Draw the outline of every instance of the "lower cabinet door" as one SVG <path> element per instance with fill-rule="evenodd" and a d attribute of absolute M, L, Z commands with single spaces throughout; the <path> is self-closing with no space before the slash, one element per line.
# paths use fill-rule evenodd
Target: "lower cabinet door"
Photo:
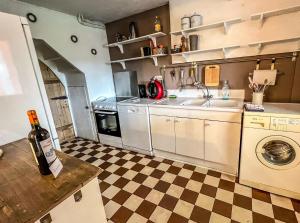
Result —
<path fill-rule="evenodd" d="M 50 211 L 49 214 L 43 217 L 39 220 L 34 223 L 52 222 L 53 223 L 81 223 L 85 222 L 94 223 L 107 223 L 106 216 L 104 208 L 100 191 L 98 179 L 96 178 L 80 189 L 79 192 L 72 195 Z M 51 221 L 48 220 L 51 218 Z"/>
<path fill-rule="evenodd" d="M 203 159 L 204 157 L 204 120 L 195 119 L 181 118 L 175 118 L 175 123 L 176 145 L 176 153 L 182 155 Z"/>
<path fill-rule="evenodd" d="M 174 122 L 174 117 L 162 116 L 151 115 L 150 118 L 151 129 L 152 145 L 153 148 L 156 149 L 169 152 L 175 153 L 175 143 Z"/>
<path fill-rule="evenodd" d="M 237 168 L 239 156 L 240 140 L 241 125 L 237 123 L 222 122 L 216 121 L 211 121 L 205 120 L 205 160 L 232 166 Z"/>

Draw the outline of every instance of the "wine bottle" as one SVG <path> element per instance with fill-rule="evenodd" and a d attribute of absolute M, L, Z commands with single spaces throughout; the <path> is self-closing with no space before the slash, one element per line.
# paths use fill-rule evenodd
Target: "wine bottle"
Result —
<path fill-rule="evenodd" d="M 35 110 L 29 110 L 27 113 L 32 129 L 28 135 L 28 139 L 33 153 L 34 158 L 38 166 L 39 170 L 42 175 L 47 175 L 51 174 L 49 167 L 54 160 L 56 159 L 56 155 L 54 149 L 52 145 L 51 139 L 48 131 L 40 126 L 38 118 Z"/>

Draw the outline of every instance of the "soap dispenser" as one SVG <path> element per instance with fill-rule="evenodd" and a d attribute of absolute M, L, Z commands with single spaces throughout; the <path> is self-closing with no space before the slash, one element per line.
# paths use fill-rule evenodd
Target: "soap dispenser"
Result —
<path fill-rule="evenodd" d="M 222 89 L 222 96 L 223 100 L 228 100 L 230 95 L 230 88 L 228 82 L 228 80 L 224 80 L 223 86 Z"/>

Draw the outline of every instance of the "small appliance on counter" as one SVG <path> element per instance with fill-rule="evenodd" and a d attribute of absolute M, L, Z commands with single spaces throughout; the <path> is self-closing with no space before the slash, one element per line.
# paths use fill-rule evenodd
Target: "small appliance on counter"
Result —
<path fill-rule="evenodd" d="M 164 96 L 164 92 L 163 85 L 156 77 L 154 77 L 148 82 L 147 87 L 147 94 L 149 98 L 154 99 L 160 99 Z"/>
<path fill-rule="evenodd" d="M 142 98 L 147 98 L 147 96 L 146 85 L 144 84 L 139 84 L 138 87 L 139 93 L 139 97 Z"/>

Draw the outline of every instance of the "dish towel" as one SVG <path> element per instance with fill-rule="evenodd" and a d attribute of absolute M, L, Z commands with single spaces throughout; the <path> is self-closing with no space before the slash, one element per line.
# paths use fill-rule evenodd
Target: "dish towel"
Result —
<path fill-rule="evenodd" d="M 246 111 L 253 111 L 260 112 L 264 112 L 264 107 L 261 105 L 257 105 L 249 103 L 246 103 L 244 106 Z"/>

